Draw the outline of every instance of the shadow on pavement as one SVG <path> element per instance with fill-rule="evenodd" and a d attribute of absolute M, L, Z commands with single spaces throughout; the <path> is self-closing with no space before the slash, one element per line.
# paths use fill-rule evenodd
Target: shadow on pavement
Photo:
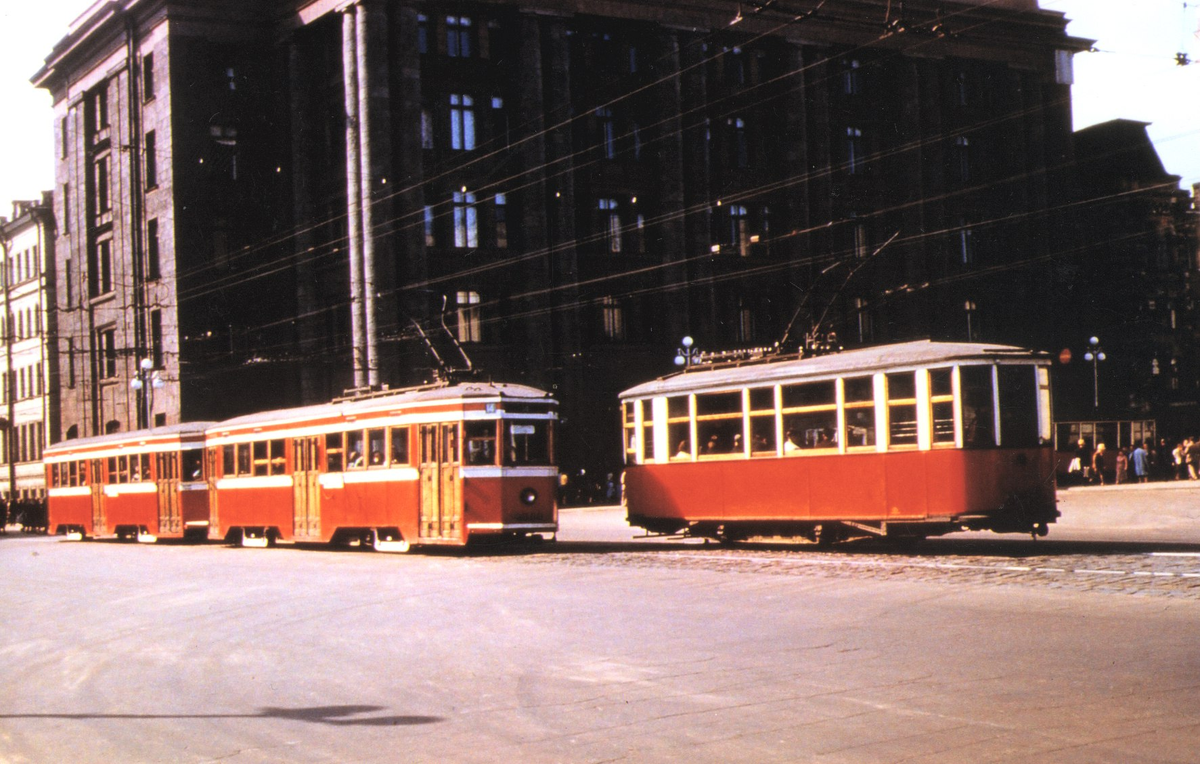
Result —
<path fill-rule="evenodd" d="M 341 705 L 334 706 L 290 708 L 264 707 L 256 713 L 230 714 L 120 714 L 98 713 L 54 713 L 0 714 L 0 719 L 127 720 L 205 719 L 283 719 L 338 726 L 409 726 L 436 723 L 444 720 L 440 716 L 365 716 L 361 715 L 385 710 L 384 707 L 367 705 Z"/>

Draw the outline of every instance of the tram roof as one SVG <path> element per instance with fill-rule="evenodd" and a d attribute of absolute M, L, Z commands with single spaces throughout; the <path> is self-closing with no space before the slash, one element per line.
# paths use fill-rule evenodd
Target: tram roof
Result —
<path fill-rule="evenodd" d="M 458 401 L 500 399 L 554 402 L 546 391 L 526 385 L 492 382 L 471 381 L 451 385 L 401 389 L 370 394 L 359 398 L 345 399 L 334 402 L 254 413 L 211 424 L 208 429 L 238 428 L 253 424 L 300 421 L 366 413 L 406 406 L 417 406 Z"/>
<path fill-rule="evenodd" d="M 190 436 L 200 436 L 215 423 L 204 420 L 204 422 L 189 422 L 144 429 L 66 440 L 46 447 L 43 453 L 53 453 L 66 450 L 73 450 L 116 443 L 137 443 L 158 440 L 169 440 Z"/>
<path fill-rule="evenodd" d="M 757 361 L 711 368 L 694 368 L 632 387 L 620 393 L 620 398 L 642 398 L 674 393 L 711 389 L 715 390 L 793 380 L 829 378 L 841 375 L 871 373 L 894 369 L 916 368 L 962 362 L 1032 362 L 1048 358 L 1047 354 L 1019 347 L 993 344 L 940 342 L 922 340 L 869 347 L 807 357 Z"/>

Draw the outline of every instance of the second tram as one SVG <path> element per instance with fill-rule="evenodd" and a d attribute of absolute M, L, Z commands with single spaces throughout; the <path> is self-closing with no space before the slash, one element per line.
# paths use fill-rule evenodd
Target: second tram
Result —
<path fill-rule="evenodd" d="M 654 533 L 694 535 L 732 541 L 753 537 L 802 537 L 821 542 L 865 536 L 919 538 L 962 530 L 986 530 L 1044 535 L 1057 517 L 1048 356 L 1010 346 L 919 341 L 819 355 L 694 367 L 622 392 L 626 465 L 623 496 L 630 524 Z"/>
<path fill-rule="evenodd" d="M 556 473 L 552 457 L 557 402 L 545 392 L 528 386 L 485 382 L 466 382 L 386 392 L 314 406 L 255 414 L 217 423 L 207 431 L 207 469 L 213 537 L 229 539 L 247 546 L 264 546 L 276 540 L 360 542 L 384 551 L 407 551 L 410 545 L 463 545 L 480 537 L 551 535 L 557 532 Z"/>

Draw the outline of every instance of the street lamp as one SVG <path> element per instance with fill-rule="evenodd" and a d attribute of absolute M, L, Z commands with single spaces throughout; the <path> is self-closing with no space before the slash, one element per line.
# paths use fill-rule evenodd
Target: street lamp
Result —
<path fill-rule="evenodd" d="M 693 347 L 694 341 L 691 336 L 684 336 L 681 341 L 681 347 L 677 349 L 677 354 L 674 360 L 675 365 L 680 367 L 687 368 L 698 360 L 701 354 L 699 349 Z"/>
<path fill-rule="evenodd" d="M 130 383 L 130 387 L 141 394 L 141 411 L 144 415 L 145 428 L 153 428 L 152 414 L 153 398 L 153 390 L 164 388 L 165 384 L 158 370 L 153 369 L 153 361 L 148 358 L 144 358 L 139 361 L 137 376 Z"/>
<path fill-rule="evenodd" d="M 1098 337 L 1093 336 L 1088 339 L 1089 346 L 1083 358 L 1093 364 L 1094 390 L 1094 408 L 1098 410 L 1098 366 L 1099 362 L 1106 360 L 1106 355 L 1101 347 Z"/>

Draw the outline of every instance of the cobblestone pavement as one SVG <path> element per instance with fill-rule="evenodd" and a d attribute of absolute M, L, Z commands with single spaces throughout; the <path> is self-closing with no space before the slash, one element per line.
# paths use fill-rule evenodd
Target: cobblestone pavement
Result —
<path fill-rule="evenodd" d="M 637 568 L 650 567 L 831 578 L 945 582 L 950 585 L 1031 587 L 1132 595 L 1175 597 L 1200 600 L 1200 549 L 1159 544 L 1125 544 L 1012 540 L 943 539 L 925 542 L 915 553 L 900 553 L 869 544 L 824 550 L 805 545 L 763 544 L 722 545 L 667 542 L 594 544 L 585 542 L 561 542 L 543 552 L 521 558 L 527 565 L 545 564 Z"/>

